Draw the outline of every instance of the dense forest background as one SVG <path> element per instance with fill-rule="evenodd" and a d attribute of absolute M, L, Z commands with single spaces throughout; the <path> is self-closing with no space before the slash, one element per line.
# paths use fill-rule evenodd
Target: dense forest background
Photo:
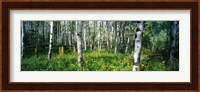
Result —
<path fill-rule="evenodd" d="M 134 55 L 136 44 L 136 37 L 137 27 L 139 22 L 135 21 L 21 21 L 21 70 L 24 71 L 131 71 L 134 63 Z M 174 21 L 144 21 L 143 28 L 141 36 L 141 51 L 138 64 L 139 64 L 139 71 L 179 71 L 179 31 L 178 29 L 179 23 L 174 24 Z"/>

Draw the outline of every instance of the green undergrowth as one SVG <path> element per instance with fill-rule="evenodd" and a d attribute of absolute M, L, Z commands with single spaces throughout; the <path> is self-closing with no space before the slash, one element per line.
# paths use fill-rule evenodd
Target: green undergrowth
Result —
<path fill-rule="evenodd" d="M 24 57 L 21 62 L 21 70 L 24 71 L 130 71 L 132 70 L 133 62 L 132 64 L 133 58 L 133 52 L 130 54 L 125 54 L 119 53 L 113 54 L 115 53 L 103 50 L 100 54 L 98 51 L 92 51 L 86 50 L 88 51 L 83 51 L 83 58 L 84 62 L 83 66 L 79 67 L 78 65 L 77 58 L 77 54 L 75 50 L 69 53 L 65 52 L 65 54 L 61 56 L 58 54 L 54 53 L 51 60 L 48 60 L 48 56 L 47 55 L 39 54 L 38 56 Z M 141 53 L 140 62 L 140 71 L 168 71 L 167 62 L 169 62 L 168 59 L 160 54 L 151 54 L 153 53 L 149 50 L 146 50 Z M 173 68 L 174 71 L 178 71 L 179 69 L 178 59 L 175 58 L 174 61 L 175 62 Z"/>
<path fill-rule="evenodd" d="M 66 54 L 63 56 L 61 56 L 57 54 L 53 54 L 53 56 L 51 60 L 48 60 L 48 56 L 46 55 L 38 55 L 38 57 L 32 56 L 33 57 L 24 58 L 22 59 L 21 66 L 21 70 L 24 71 L 131 71 L 132 69 L 132 60 L 128 55 L 117 53 L 118 54 L 111 53 L 107 51 L 103 51 L 100 53 L 96 51 L 84 51 L 83 53 L 83 57 L 84 63 L 82 67 L 79 67 L 77 61 L 77 54 L 75 53 L 70 53 Z"/>

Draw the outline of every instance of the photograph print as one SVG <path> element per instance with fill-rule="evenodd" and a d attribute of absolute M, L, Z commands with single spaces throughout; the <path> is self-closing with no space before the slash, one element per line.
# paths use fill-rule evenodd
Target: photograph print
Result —
<path fill-rule="evenodd" d="M 179 71 L 179 21 L 144 21 L 132 20 L 128 21 L 118 20 L 90 20 L 86 21 L 76 20 L 67 20 L 59 21 L 55 20 L 47 21 L 33 21 L 21 20 L 20 23 L 21 39 L 20 43 L 21 47 L 21 71 Z"/>

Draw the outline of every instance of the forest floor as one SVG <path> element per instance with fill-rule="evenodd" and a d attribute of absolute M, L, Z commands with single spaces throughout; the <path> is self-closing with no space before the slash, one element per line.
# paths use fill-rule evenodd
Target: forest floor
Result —
<path fill-rule="evenodd" d="M 79 67 L 78 64 L 77 59 L 77 55 L 76 51 L 72 51 L 71 53 L 67 53 L 63 55 L 55 54 L 52 55 L 52 59 L 50 60 L 48 60 L 48 56 L 47 55 L 43 55 L 41 54 L 36 57 L 37 56 L 26 57 L 22 59 L 21 66 L 21 71 L 132 71 L 133 62 L 132 64 L 133 58 L 133 54 L 129 54 L 117 53 L 115 54 L 105 50 L 100 53 L 97 51 L 84 51 L 83 53 L 83 57 L 84 63 L 82 67 Z M 141 55 L 140 70 L 141 71 L 167 71 L 167 68 L 165 64 L 167 62 L 163 58 L 158 56 L 158 57 L 152 59 L 151 57 L 147 54 L 151 52 L 146 52 Z"/>

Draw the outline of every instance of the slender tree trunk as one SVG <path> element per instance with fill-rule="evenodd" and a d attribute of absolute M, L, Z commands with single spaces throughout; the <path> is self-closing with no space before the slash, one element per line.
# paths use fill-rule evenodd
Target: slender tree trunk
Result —
<path fill-rule="evenodd" d="M 55 35 L 54 33 L 55 37 L 53 38 L 56 40 L 54 40 L 57 45 L 58 41 L 58 22 L 56 20 L 54 23 L 56 28 Z"/>
<path fill-rule="evenodd" d="M 170 50 L 170 62 L 169 69 L 172 70 L 173 69 L 174 61 L 174 52 L 176 40 L 176 33 L 178 29 L 178 21 L 174 21 L 173 23 L 172 21 L 171 28 L 170 39 L 171 43 Z"/>
<path fill-rule="evenodd" d="M 72 45 L 72 34 L 71 29 L 72 31 L 72 25 L 71 27 L 72 23 L 71 21 L 69 22 L 68 20 L 69 24 L 69 29 L 68 34 L 68 38 L 69 42 L 68 40 L 69 44 L 69 49 L 71 49 Z"/>
<path fill-rule="evenodd" d="M 64 28 L 65 26 L 64 31 L 65 31 L 64 34 L 64 46 L 68 45 L 67 44 L 67 40 L 68 42 L 69 40 L 67 36 L 68 30 L 67 24 L 68 26 L 68 21 L 64 21 Z"/>
<path fill-rule="evenodd" d="M 113 42 L 112 44 L 113 36 L 113 29 L 112 22 L 110 22 L 111 30 L 109 38 L 110 36 L 110 52 L 112 52 L 112 46 Z"/>
<path fill-rule="evenodd" d="M 65 48 L 64 47 L 66 44 L 66 39 L 67 41 L 66 36 L 66 28 L 62 29 L 62 25 L 61 27 L 62 22 L 60 22 L 60 41 L 61 39 L 60 43 L 61 41 L 61 46 L 59 52 L 60 56 L 63 57 L 64 55 Z M 64 22 L 64 26 L 67 27 L 65 26 L 66 24 L 64 20 Z"/>
<path fill-rule="evenodd" d="M 60 44 L 59 40 L 60 36 L 59 38 L 60 30 L 59 25 L 59 21 L 57 21 L 57 42 L 59 46 Z"/>
<path fill-rule="evenodd" d="M 72 39 L 74 39 L 72 41 L 74 49 L 77 45 L 76 46 L 77 42 L 77 32 L 78 28 L 77 30 L 78 25 L 76 24 L 78 24 L 77 21 L 73 21 L 72 24 L 73 22 L 72 26 L 75 24 L 76 25 L 74 29 L 76 30 L 72 30 L 73 34 L 72 37 L 73 35 Z"/>
<path fill-rule="evenodd" d="M 118 37 L 116 37 L 115 41 L 116 39 L 115 46 L 115 55 L 117 53 L 118 43 Z M 118 31 L 117 34 L 118 36 Z"/>
<path fill-rule="evenodd" d="M 49 42 L 49 46 L 48 59 L 50 60 L 52 56 L 52 48 L 53 34 L 53 21 L 50 21 L 50 35 Z"/>
<path fill-rule="evenodd" d="M 110 51 L 111 53 L 113 48 L 112 43 L 113 45 L 112 40 L 113 40 L 112 37 L 113 39 L 112 35 L 113 37 L 113 32 L 111 32 L 110 35 Z"/>
<path fill-rule="evenodd" d="M 129 36 L 128 38 L 126 48 L 125 53 L 127 53 L 129 44 Z"/>
<path fill-rule="evenodd" d="M 86 30 L 88 29 L 84 28 L 83 28 L 84 32 L 84 39 L 83 37 L 84 41 L 84 50 L 87 50 L 87 46 L 86 39 Z M 87 26 L 85 25 L 86 23 L 86 20 L 83 25 L 83 27 Z"/>
<path fill-rule="evenodd" d="M 115 55 L 118 51 L 118 48 L 119 38 L 120 40 L 119 35 L 119 22 L 117 22 L 116 25 L 116 31 L 115 29 L 116 33 L 116 34 L 115 38 L 116 36 L 115 42 L 116 40 L 115 45 Z"/>
<path fill-rule="evenodd" d="M 129 46 L 130 41 L 132 41 L 129 35 L 130 35 L 131 27 L 131 22 L 129 22 L 128 27 L 129 25 L 129 29 L 127 33 L 126 34 L 127 39 L 126 37 L 127 41 L 125 53 L 129 52 L 128 51 L 130 45 L 131 47 L 131 43 Z"/>
<path fill-rule="evenodd" d="M 109 27 L 108 29 L 109 22 L 106 22 L 106 26 L 107 24 L 106 29 L 106 37 L 107 49 L 110 50 L 109 43 Z"/>
<path fill-rule="evenodd" d="M 125 37 L 124 39 L 125 35 L 125 22 L 122 22 L 122 29 L 121 27 L 122 32 L 122 36 L 120 37 L 122 37 L 121 44 L 121 49 L 124 53 L 123 49 L 125 46 Z"/>
<path fill-rule="evenodd" d="M 58 32 L 59 30 L 58 35 L 58 41 L 60 47 L 62 45 L 62 41 L 61 30 L 61 21 L 58 21 Z"/>
<path fill-rule="evenodd" d="M 101 30 L 101 47 L 104 48 L 104 35 L 105 37 L 104 30 L 104 21 L 102 21 Z"/>
<path fill-rule="evenodd" d="M 95 33 L 96 29 L 96 23 L 97 22 L 93 21 L 93 38 L 92 36 L 93 42 L 93 51 L 95 47 L 95 41 L 96 31 Z"/>
<path fill-rule="evenodd" d="M 93 21 L 89 21 L 89 26 L 90 32 L 89 30 L 90 34 L 90 50 L 94 49 L 93 48 L 93 30 L 94 32 L 93 28 L 92 24 L 93 26 Z"/>
<path fill-rule="evenodd" d="M 122 37 L 122 22 L 119 22 L 119 30 L 118 28 L 119 35 L 118 33 L 119 43 L 118 41 L 119 45 L 118 43 L 119 47 L 118 45 L 119 51 L 120 53 L 121 51 L 122 47 L 121 49 Z"/>
<path fill-rule="evenodd" d="M 123 52 L 124 42 L 124 28 L 125 22 L 122 22 L 121 20 L 120 25 L 120 36 L 119 34 L 120 38 L 119 36 L 120 40 L 119 44 L 121 45 L 119 45 L 120 49 L 120 52 Z"/>
<path fill-rule="evenodd" d="M 99 54 L 101 50 L 100 48 L 101 36 L 101 23 L 99 24 L 100 26 L 99 25 L 100 29 L 99 27 L 98 39 L 98 50 Z"/>
<path fill-rule="evenodd" d="M 72 39 L 71 28 L 68 32 L 68 39 L 69 41 L 68 40 L 69 44 L 70 48 L 72 43 Z"/>
<path fill-rule="evenodd" d="M 134 54 L 133 58 L 134 56 L 133 63 L 133 69 L 132 67 L 133 71 L 139 71 L 140 56 L 141 54 L 142 40 L 142 35 L 143 31 L 144 23 L 143 21 L 137 21 L 137 25 L 135 35 L 135 45 Z"/>
<path fill-rule="evenodd" d="M 25 28 L 25 22 L 21 21 L 20 20 L 21 24 L 21 60 L 23 58 L 24 54 L 24 42 L 23 41 Z"/>
<path fill-rule="evenodd" d="M 77 48 L 78 58 L 78 62 L 79 66 L 82 66 L 83 62 L 82 51 L 82 25 L 81 21 L 77 21 Z"/>
<path fill-rule="evenodd" d="M 100 22 L 100 53 L 102 49 L 102 43 L 103 41 L 102 42 L 103 38 L 102 40 L 103 35 L 102 37 L 103 26 L 103 22 Z"/>
<path fill-rule="evenodd" d="M 89 21 L 89 30 L 90 40 L 89 38 L 90 42 L 89 41 L 90 44 L 90 50 L 92 50 L 92 30 L 91 25 L 91 21 Z"/>
<path fill-rule="evenodd" d="M 113 47 L 114 50 L 112 51 L 115 52 L 115 48 L 116 44 L 115 46 L 116 33 L 116 26 L 114 21 L 113 23 L 113 41 L 114 39 L 113 44 L 114 44 Z"/>
<path fill-rule="evenodd" d="M 103 43 L 106 43 L 104 44 L 103 45 L 105 49 L 107 46 L 107 34 L 106 25 L 106 21 L 104 21 L 103 28 L 103 35 L 101 36 L 105 37 L 103 39 Z"/>
<path fill-rule="evenodd" d="M 127 36 L 125 34 L 125 22 L 123 22 L 122 25 L 122 44 L 126 43 L 125 42 L 125 38 L 123 37 Z"/>

